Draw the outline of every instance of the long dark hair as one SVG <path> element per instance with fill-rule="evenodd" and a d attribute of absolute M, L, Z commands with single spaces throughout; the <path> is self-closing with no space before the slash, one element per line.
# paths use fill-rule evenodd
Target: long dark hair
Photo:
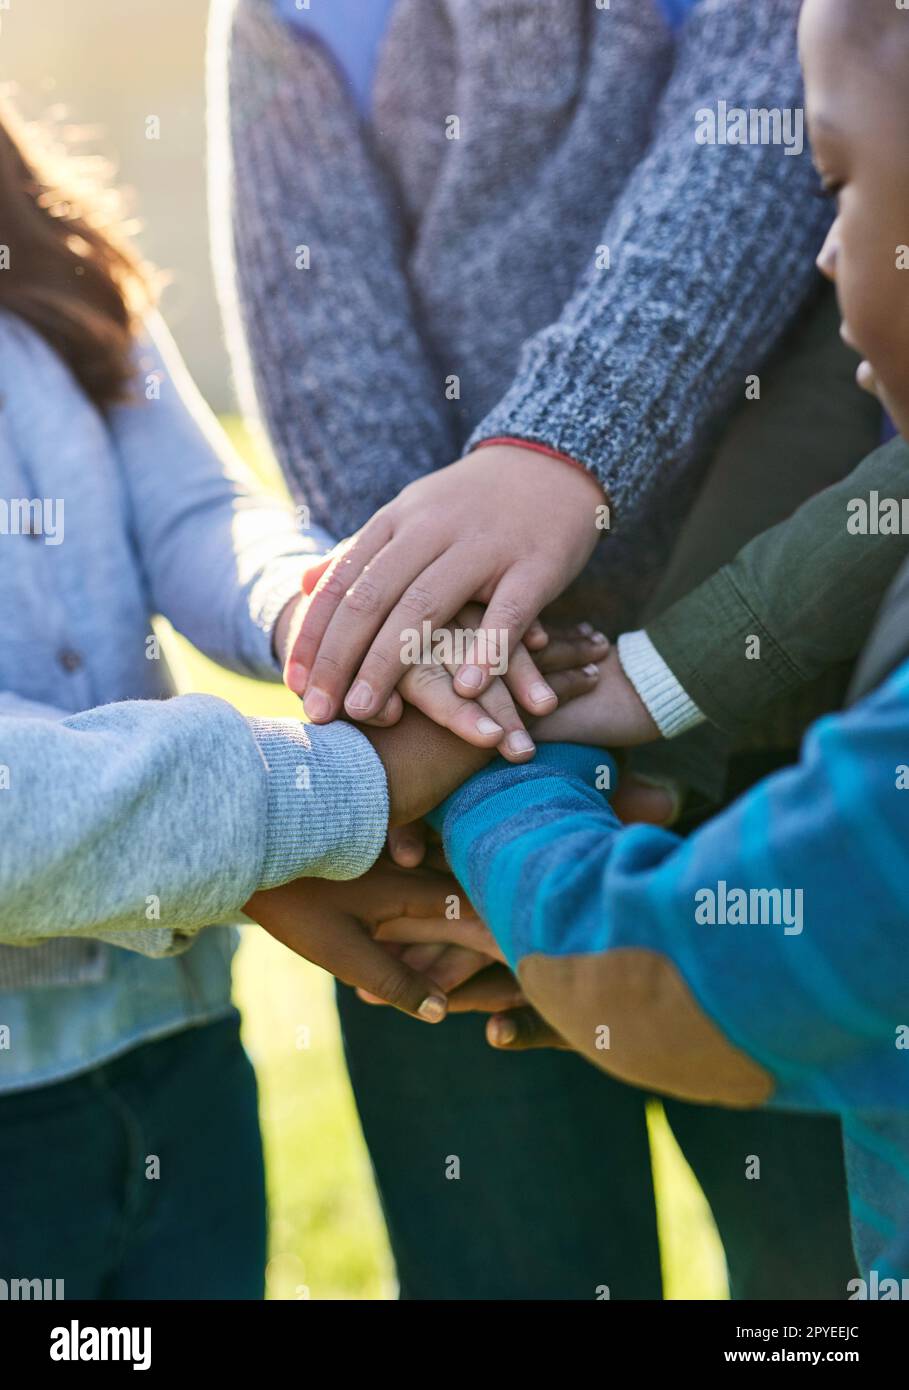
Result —
<path fill-rule="evenodd" d="M 0 307 L 18 315 L 35 329 L 65 361 L 87 395 L 101 410 L 128 398 L 134 370 L 131 352 L 138 320 L 153 299 L 150 274 L 130 244 L 124 230 L 122 206 L 116 194 L 98 179 L 99 161 L 76 156 L 47 128 L 25 123 L 5 96 L 0 99 L 0 256 Z"/>

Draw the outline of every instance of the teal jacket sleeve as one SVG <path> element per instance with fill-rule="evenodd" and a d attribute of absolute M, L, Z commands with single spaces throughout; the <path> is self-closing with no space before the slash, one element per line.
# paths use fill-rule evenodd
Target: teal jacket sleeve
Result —
<path fill-rule="evenodd" d="M 885 1109 L 905 1105 L 907 1053 L 899 1044 L 909 993 L 909 953 L 905 949 L 905 888 L 909 865 L 909 662 L 865 701 L 812 727 L 798 764 L 765 780 L 686 840 L 650 826 L 622 827 L 596 787 L 605 756 L 595 750 L 550 747 L 525 768 L 495 766 L 475 777 L 445 803 L 439 816 L 451 865 L 516 970 L 531 1001 L 570 1043 L 598 1064 L 625 1079 L 692 1099 L 739 1105 L 762 1103 L 829 1110 L 854 1107 Z"/>

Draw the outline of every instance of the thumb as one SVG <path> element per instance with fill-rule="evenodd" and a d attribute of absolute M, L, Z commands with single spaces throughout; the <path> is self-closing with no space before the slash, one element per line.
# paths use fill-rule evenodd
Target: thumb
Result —
<path fill-rule="evenodd" d="M 670 779 L 659 779 L 633 773 L 626 773 L 621 779 L 611 802 L 613 810 L 624 824 L 642 823 L 665 827 L 673 824 L 680 814 L 683 798 L 682 789 Z"/>
<path fill-rule="evenodd" d="M 389 827 L 387 845 L 389 856 L 398 867 L 411 868 L 419 866 L 424 858 L 426 850 L 426 828 L 423 822 L 418 821 L 407 825 Z"/>
<path fill-rule="evenodd" d="M 547 1047 L 565 1049 L 570 1047 L 534 1008 L 528 1006 L 496 1014 L 487 1021 L 486 1038 L 488 1043 L 498 1050 L 519 1051 Z"/>

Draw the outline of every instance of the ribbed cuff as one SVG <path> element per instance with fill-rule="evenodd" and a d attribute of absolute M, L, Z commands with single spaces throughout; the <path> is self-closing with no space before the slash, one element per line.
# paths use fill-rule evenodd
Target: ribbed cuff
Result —
<path fill-rule="evenodd" d="M 617 640 L 617 650 L 621 665 L 663 736 L 668 739 L 677 736 L 705 722 L 706 717 L 690 697 L 656 649 L 644 630 L 621 634 Z"/>
<path fill-rule="evenodd" d="M 479 449 L 500 446 L 522 448 L 545 455 L 581 471 L 588 472 L 586 465 L 571 456 L 540 442 L 530 440 L 515 436 L 496 436 L 478 440 L 472 445 L 472 449 Z"/>
<path fill-rule="evenodd" d="M 306 875 L 338 880 L 356 879 L 370 868 L 380 853 L 387 833 L 389 804 L 386 778 L 382 763 L 365 736 L 349 724 L 340 721 L 324 726 L 305 725 L 292 719 L 249 719 L 249 724 L 269 773 L 265 852 L 258 888 L 264 890 Z"/>

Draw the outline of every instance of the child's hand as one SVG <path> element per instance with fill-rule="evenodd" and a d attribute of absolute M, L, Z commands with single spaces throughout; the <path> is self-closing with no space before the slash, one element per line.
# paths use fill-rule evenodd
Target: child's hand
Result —
<path fill-rule="evenodd" d="M 534 723 L 533 728 L 534 737 L 540 741 L 586 743 L 599 746 L 633 746 L 660 738 L 659 729 L 622 668 L 615 648 L 611 648 L 606 657 L 600 664 L 600 678 L 593 690 Z"/>
<path fill-rule="evenodd" d="M 594 687 L 599 676 L 596 663 L 608 653 L 609 641 L 587 625 L 565 631 L 547 631 L 537 622 L 527 639 L 533 648 L 533 656 L 523 642 L 518 644 L 511 656 L 507 672 L 494 680 L 477 700 L 465 699 L 456 692 L 453 679 L 458 668 L 455 661 L 408 666 L 397 688 L 402 697 L 436 723 L 448 729 L 476 747 L 493 749 L 511 762 L 526 762 L 534 753 L 534 744 L 516 705 L 521 689 L 533 690 L 540 714 L 552 713 L 559 705 L 584 695 Z M 476 630 L 483 614 L 479 605 L 470 605 L 460 613 L 450 630 L 462 633 Z"/>
<path fill-rule="evenodd" d="M 595 663 L 610 649 L 607 639 L 586 624 L 566 631 L 548 632 L 537 621 L 512 653 L 507 672 L 495 678 L 478 700 L 465 699 L 454 690 L 455 661 L 406 666 L 397 690 L 393 691 L 379 715 L 365 722 L 374 727 L 388 727 L 400 719 L 404 699 L 432 720 L 477 747 L 496 750 L 513 763 L 529 760 L 535 745 L 515 704 L 521 690 L 532 690 L 539 713 L 553 712 L 557 705 L 590 691 L 599 676 Z M 279 660 L 287 661 L 310 603 L 306 590 L 316 566 L 304 573 L 303 592 L 286 605 L 275 626 L 272 643 Z M 467 605 L 447 631 L 463 636 L 479 627 L 483 609 L 476 605 Z"/>
<path fill-rule="evenodd" d="M 337 717 L 343 702 L 352 717 L 370 719 L 382 710 L 402 675 L 402 633 L 427 618 L 435 627 L 447 624 L 468 600 L 485 605 L 482 627 L 500 650 L 512 651 L 538 614 L 567 587 L 584 566 L 601 534 L 605 495 L 592 473 L 529 448 L 505 446 L 484 448 L 409 485 L 336 554 L 318 582 L 292 651 L 288 672 L 290 688 L 304 695 L 307 714 L 317 723 Z M 456 688 L 463 697 L 475 698 L 486 689 L 491 677 L 488 661 L 478 660 L 460 667 Z M 538 712 L 529 688 L 518 691 L 519 704 L 532 715 Z"/>
<path fill-rule="evenodd" d="M 495 1012 L 513 1009 L 527 1003 L 519 983 L 506 964 L 497 942 L 466 900 L 461 899 L 462 915 L 456 920 L 436 920 L 417 923 L 407 919 L 382 923 L 374 934 L 407 965 L 432 979 L 449 1000 L 449 1012 Z M 357 991 L 364 1002 L 377 1005 L 386 1002 L 362 990 Z"/>
<path fill-rule="evenodd" d="M 445 914 L 454 894 L 469 913 L 470 909 L 454 878 L 426 870 L 402 870 L 383 862 L 355 881 L 331 882 L 314 878 L 297 880 L 278 888 L 253 894 L 244 911 L 284 945 L 348 983 L 363 989 L 415 1017 L 435 1024 L 443 1019 L 447 1011 L 447 998 L 430 977 L 416 970 L 373 938 L 379 924 L 392 924 L 399 934 L 408 927 L 417 941 L 424 930 L 436 934 L 446 923 Z"/>

